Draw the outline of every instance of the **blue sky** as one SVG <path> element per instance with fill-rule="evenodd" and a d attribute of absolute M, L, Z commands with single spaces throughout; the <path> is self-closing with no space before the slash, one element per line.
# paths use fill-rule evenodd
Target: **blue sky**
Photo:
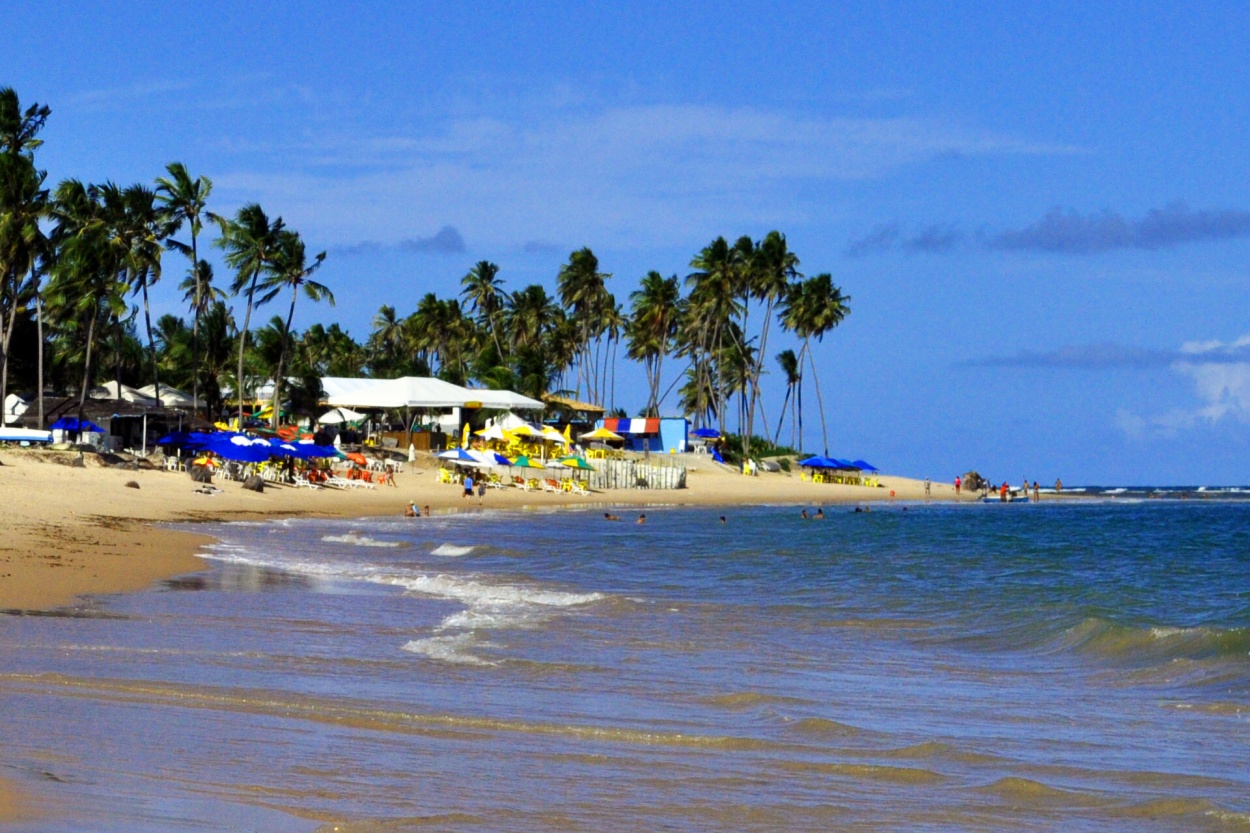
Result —
<path fill-rule="evenodd" d="M 510 289 L 537 281 L 549 286 L 571 249 L 591 245 L 622 299 L 649 269 L 685 275 L 691 255 L 715 237 L 784 231 L 806 274 L 828 271 L 852 299 L 852 314 L 817 351 L 833 454 L 868 458 L 889 471 L 946 479 L 973 466 L 995 479 L 1107 483 L 1245 483 L 1250 436 L 1250 161 L 1250 79 L 1245 58 L 1250 12 L 1233 4 L 1069 3 L 915 4 L 671 5 L 621 10 L 605 4 L 473 4 L 471 8 L 315 3 L 270 10 L 243 3 L 5 4 L 0 82 L 54 108 L 39 160 L 53 178 L 150 182 L 174 159 L 215 180 L 214 209 L 227 213 L 254 199 L 330 253 L 320 275 L 340 299 L 337 309 L 304 307 L 296 326 L 336 319 L 359 339 L 382 302 L 408 312 L 427 290 L 448 296 L 477 259 L 496 261 Z M 630 409 L 646 400 L 641 371 L 622 376 L 617 399 Z M 820 450 L 814 391 L 808 389 L 807 448 Z M 783 391 L 774 374 L 768 381 L 775 413 Z M 171 280 L 156 299 L 175 309 Z"/>

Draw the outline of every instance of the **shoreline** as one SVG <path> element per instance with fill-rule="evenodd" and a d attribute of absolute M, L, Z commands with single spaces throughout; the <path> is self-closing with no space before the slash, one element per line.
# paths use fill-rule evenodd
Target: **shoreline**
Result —
<path fill-rule="evenodd" d="M 420 459 L 397 478 L 397 487 L 316 491 L 276 485 L 259 494 L 243 490 L 238 483 L 225 482 L 220 493 L 202 496 L 185 473 L 106 466 L 88 456 L 85 467 L 72 466 L 77 454 L 20 449 L 0 451 L 0 492 L 6 496 L 7 534 L 0 544 L 0 611 L 11 615 L 40 612 L 82 603 L 84 597 L 142 590 L 161 580 L 201 570 L 205 564 L 198 554 L 211 539 L 202 533 L 164 528 L 157 525 L 302 517 L 345 518 L 399 515 L 411 500 L 436 512 L 478 510 L 477 498 L 465 502 L 456 486 L 437 483 L 434 459 Z M 488 490 L 482 508 L 522 511 L 555 507 L 599 507 L 788 505 L 807 506 L 924 500 L 922 480 L 881 476 L 882 488 L 810 483 L 795 474 L 766 473 L 750 478 L 701 459 L 689 472 L 687 488 L 673 491 L 619 490 L 592 493 L 590 497 L 562 493 L 526 492 L 510 488 Z M 932 484 L 932 501 L 956 501 L 951 484 Z M 964 494 L 958 500 L 972 502 L 978 498 Z"/>

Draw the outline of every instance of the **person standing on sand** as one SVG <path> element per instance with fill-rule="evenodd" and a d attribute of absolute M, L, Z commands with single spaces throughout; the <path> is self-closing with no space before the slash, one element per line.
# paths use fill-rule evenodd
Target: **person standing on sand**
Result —
<path fill-rule="evenodd" d="M 479 478 L 477 486 L 477 492 L 479 504 L 480 505 L 484 502 L 484 498 L 486 491 L 486 482 L 484 478 Z"/>
<path fill-rule="evenodd" d="M 1055 483 L 1055 492 L 1058 494 L 1062 492 L 1062 481 L 1058 478 Z"/>
<path fill-rule="evenodd" d="M 960 476 L 956 476 L 954 483 L 955 490 L 957 498 L 960 495 L 962 483 Z"/>
<path fill-rule="evenodd" d="M 931 496 L 931 481 L 927 476 L 924 481 L 924 494 L 927 499 Z"/>
<path fill-rule="evenodd" d="M 1039 502 L 1040 498 L 1040 492 L 1038 484 L 1035 480 L 1032 485 L 1032 498 L 1034 503 Z"/>

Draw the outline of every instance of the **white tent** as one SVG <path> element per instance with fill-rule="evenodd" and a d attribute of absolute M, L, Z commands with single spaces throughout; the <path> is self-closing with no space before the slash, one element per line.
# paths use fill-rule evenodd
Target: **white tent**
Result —
<path fill-rule="evenodd" d="M 546 407 L 542 402 L 508 390 L 467 389 L 472 396 L 471 401 L 480 403 L 481 407 L 494 409 L 509 410 L 542 410 Z"/>
<path fill-rule="evenodd" d="M 23 399 L 15 394 L 10 394 L 6 396 L 3 406 L 3 416 L 0 420 L 0 424 L 2 424 L 14 422 L 28 410 L 29 406 Z"/>
<path fill-rule="evenodd" d="M 461 407 L 473 398 L 472 393 L 464 388 L 435 378 L 417 377 L 404 377 L 397 379 L 380 379 L 333 377 L 324 377 L 321 381 L 326 395 L 325 404 L 338 407 L 394 409 L 399 408 L 442 408 Z"/>
<path fill-rule="evenodd" d="M 193 407 L 193 397 L 188 393 L 162 383 L 160 387 L 160 401 L 163 406 L 175 408 L 186 408 Z M 155 400 L 155 385 L 148 385 L 137 389 L 136 393 Z"/>
<path fill-rule="evenodd" d="M 331 410 L 320 417 L 317 422 L 324 424 L 337 424 L 345 422 L 354 422 L 364 419 L 365 415 L 344 407 L 339 407 Z"/>
<path fill-rule="evenodd" d="M 159 403 L 152 396 L 146 395 L 134 388 L 115 381 L 110 381 L 91 389 L 89 393 L 90 398 L 98 400 L 115 400 L 120 399 L 126 402 L 151 408 L 158 407 Z"/>

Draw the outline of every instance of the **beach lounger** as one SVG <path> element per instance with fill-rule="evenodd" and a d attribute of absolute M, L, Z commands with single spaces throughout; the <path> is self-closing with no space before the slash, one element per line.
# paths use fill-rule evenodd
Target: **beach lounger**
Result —
<path fill-rule="evenodd" d="M 575 494 L 586 496 L 590 496 L 591 493 L 580 481 L 572 480 L 569 491 Z"/>

